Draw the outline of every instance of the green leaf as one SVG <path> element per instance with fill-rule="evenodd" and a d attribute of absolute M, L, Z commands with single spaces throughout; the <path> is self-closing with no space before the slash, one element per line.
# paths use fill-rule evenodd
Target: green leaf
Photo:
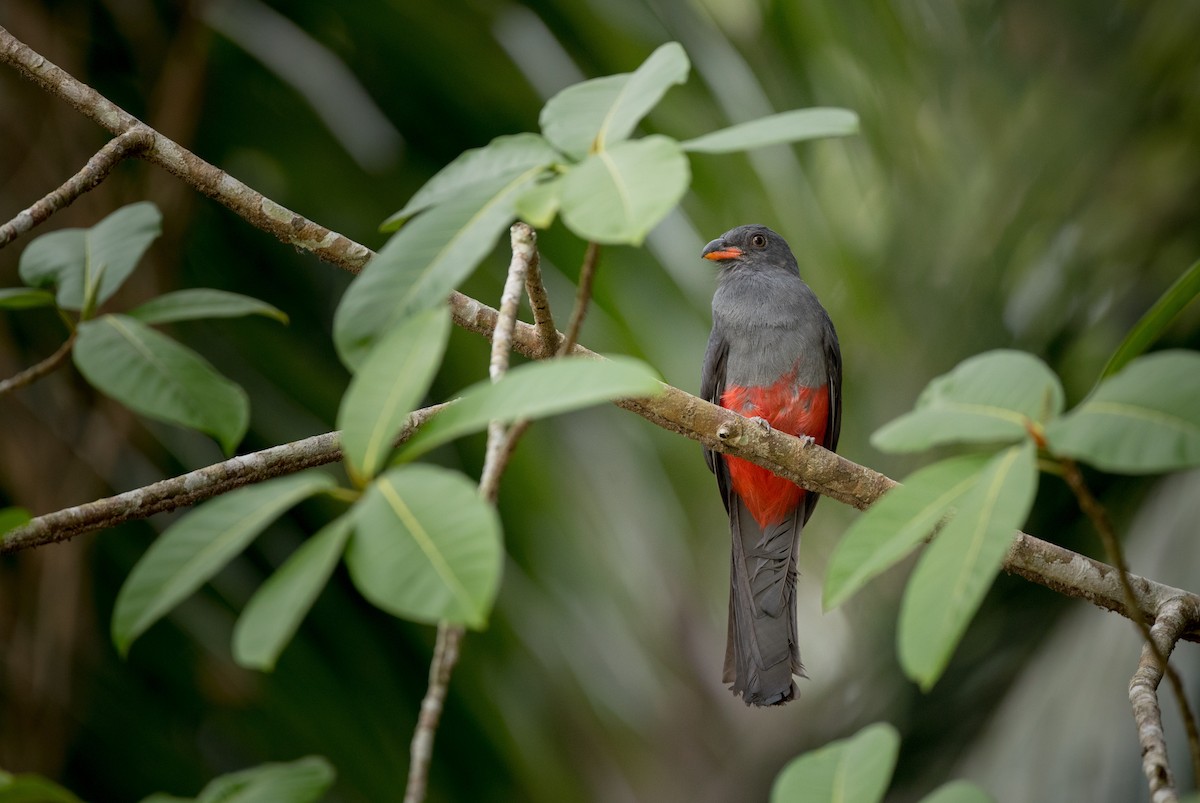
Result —
<path fill-rule="evenodd" d="M 1134 474 L 1166 472 L 1200 465 L 1200 352 L 1169 350 L 1137 358 L 1115 375 L 1103 381 L 1091 395 L 1069 413 L 1046 428 L 1049 449 L 1055 454 L 1074 458 L 1106 471 Z"/>
<path fill-rule="evenodd" d="M 72 355 L 75 365 L 93 386 L 137 412 L 155 419 L 192 428 L 212 435 L 230 455 L 245 433 L 249 418 L 249 401 L 241 388 L 220 374 L 205 360 L 190 349 L 134 319 L 123 315 L 105 315 L 79 325 Z"/>
<path fill-rule="evenodd" d="M 910 578 L 901 605 L 898 633 L 899 659 L 907 675 L 928 691 L 944 671 L 954 650 L 997 573 L 1019 527 L 1023 523 L 1033 502 L 1037 483 L 1036 449 L 1031 439 L 998 453 L 988 462 L 973 488 L 961 497 L 952 516 L 924 552 Z"/>
<path fill-rule="evenodd" d="M 480 629 L 485 626 L 497 591 L 502 564 L 501 525 L 495 510 L 480 497 L 475 486 L 461 474 L 433 466 L 415 465 L 391 469 L 376 479 L 355 508 L 355 530 L 346 557 L 351 576 L 361 593 L 376 606 L 401 618 L 432 623 L 444 621 Z"/>
<path fill-rule="evenodd" d="M 563 181 L 560 175 L 549 180 L 538 183 L 527 190 L 516 200 L 516 213 L 519 218 L 534 228 L 543 229 L 550 226 L 557 214 L 560 207 Z"/>
<path fill-rule="evenodd" d="M 31 521 L 31 515 L 27 509 L 20 507 L 9 507 L 0 509 L 0 536 L 16 528 L 24 525 Z"/>
<path fill-rule="evenodd" d="M 485 147 L 467 150 L 437 173 L 418 190 L 404 207 L 386 220 L 381 226 L 382 231 L 393 231 L 400 228 L 407 220 L 422 211 L 453 199 L 466 192 L 497 183 L 503 184 L 533 169 L 547 168 L 563 158 L 542 136 L 530 132 L 496 137 Z"/>
<path fill-rule="evenodd" d="M 478 186 L 425 212 L 395 234 L 351 284 L 334 314 L 334 336 L 339 356 L 348 367 L 355 370 L 375 341 L 402 320 L 422 310 L 444 304 L 451 290 L 469 275 L 494 246 L 515 216 L 515 201 L 543 170 L 534 166 L 519 175 Z"/>
<path fill-rule="evenodd" d="M 875 432 L 870 441 L 880 450 L 891 452 L 915 451 L 950 442 L 1010 442 L 1027 436 L 1030 423 L 1044 424 L 1060 413 L 1064 403 L 1062 387 L 1056 375 L 1038 358 L 1023 352 L 1007 350 L 995 350 L 969 358 L 948 373 L 932 380 L 920 396 L 913 411 L 898 418 Z"/>
<path fill-rule="evenodd" d="M 921 803 L 992 803 L 992 798 L 985 792 L 974 784 L 964 780 L 954 780 L 943 785 L 922 799 Z"/>
<path fill-rule="evenodd" d="M 1185 307 L 1200 294 L 1200 261 L 1197 261 L 1169 288 L 1143 316 L 1128 334 L 1109 360 L 1101 373 L 1101 380 L 1116 374 L 1132 360 L 1140 355 L 1155 342 L 1166 328 Z"/>
<path fill-rule="evenodd" d="M 581 238 L 601 243 L 640 245 L 647 235 L 679 202 L 690 183 L 690 169 L 686 158 L 676 141 L 664 136 L 652 136 L 621 143 L 591 155 L 562 178 L 561 213 L 565 225 Z"/>
<path fill-rule="evenodd" d="M 882 799 L 887 789 L 895 766 L 901 740 L 895 728 L 886 723 L 875 723 L 864 728 L 850 738 L 839 740 L 795 758 L 784 767 L 773 785 L 770 797 L 771 803 L 875 803 Z"/>
<path fill-rule="evenodd" d="M 448 309 L 444 306 L 425 311 L 405 321 L 384 336 L 370 352 L 351 382 L 339 408 L 338 425 L 341 430 L 341 444 L 350 476 L 359 484 L 374 477 L 386 465 L 393 448 L 393 440 L 411 412 L 423 397 L 439 367 L 448 340 L 451 323 Z"/>
<path fill-rule="evenodd" d="M 44 290 L 22 287 L 0 289 L 0 308 L 14 310 L 48 306 L 52 306 L 56 303 L 54 295 Z"/>
<path fill-rule="evenodd" d="M 330 578 L 345 549 L 353 523 L 351 515 L 346 514 L 329 523 L 304 543 L 256 592 L 237 621 L 233 636 L 233 655 L 236 662 L 243 667 L 267 671 L 274 668 L 279 655 L 293 637 L 301 622 Z"/>
<path fill-rule="evenodd" d="M 650 367 L 634 358 L 615 356 L 606 360 L 569 357 L 544 360 L 515 367 L 496 383 L 484 381 L 465 389 L 458 400 L 425 423 L 403 447 L 402 458 L 411 459 L 455 438 L 484 429 L 492 419 L 507 422 L 522 418 L 540 418 L 616 399 L 653 396 L 661 392 L 662 385 Z"/>
<path fill-rule="evenodd" d="M 22 254 L 19 261 L 19 273 L 26 284 L 37 287 L 56 286 L 58 305 L 65 309 L 82 310 L 89 295 L 94 297 L 93 307 L 100 305 L 116 292 L 136 266 L 150 244 L 161 232 L 161 214 L 152 202 L 139 202 L 118 209 L 89 229 L 66 229 L 43 235 L 32 241 Z"/>
<path fill-rule="evenodd" d="M 818 107 L 788 111 L 745 122 L 683 142 L 681 146 L 685 151 L 704 153 L 723 153 L 748 150 L 771 145 L 796 142 L 821 138 L 846 136 L 858 133 L 859 127 L 858 117 L 854 112 L 839 108 L 822 108 Z"/>
<path fill-rule="evenodd" d="M 141 803 L 236 803 L 313 803 L 321 799 L 335 780 L 336 774 L 331 764 L 322 756 L 310 756 L 288 763 L 270 763 L 220 776 L 210 781 L 195 799 L 184 799 L 161 794 L 148 797 Z"/>
<path fill-rule="evenodd" d="M 46 778 L 32 773 L 12 774 L 0 771 L 0 803 L 81 803 L 80 799 L 71 792 Z"/>
<path fill-rule="evenodd" d="M 586 81 L 566 88 L 550 99 L 542 110 L 539 120 L 545 138 L 562 152 L 576 159 L 581 159 L 590 152 L 599 152 L 627 139 L 646 114 L 657 105 L 669 88 L 686 80 L 690 65 L 683 48 L 677 43 L 671 42 L 658 47 L 634 73 L 618 74 Z"/>
<path fill-rule="evenodd" d="M 260 532 L 283 512 L 299 501 L 335 484 L 327 474 L 306 472 L 238 489 L 201 505 L 181 518 L 158 538 L 136 564 L 118 593 L 113 613 L 112 636 L 119 653 L 125 655 L 133 641 L 149 627 L 201 586 L 244 549 Z"/>
<path fill-rule="evenodd" d="M 288 324 L 288 316 L 276 307 L 258 299 L 240 294 L 210 288 L 197 288 L 175 291 L 161 295 L 130 311 L 128 315 L 148 324 L 158 324 L 186 320 L 239 317 L 249 315 L 262 315 L 279 321 L 284 324 Z"/>
<path fill-rule="evenodd" d="M 980 453 L 946 459 L 917 471 L 875 503 L 850 526 L 835 550 L 827 566 L 824 590 L 824 608 L 829 610 L 841 604 L 873 578 L 906 557 L 935 527 L 958 500 L 974 486 L 989 456 Z"/>

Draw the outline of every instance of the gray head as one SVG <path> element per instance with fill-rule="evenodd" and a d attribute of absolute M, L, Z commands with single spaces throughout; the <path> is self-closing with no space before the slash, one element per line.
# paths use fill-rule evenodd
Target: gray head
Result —
<path fill-rule="evenodd" d="M 707 244 L 702 253 L 702 258 L 719 262 L 722 276 L 735 272 L 747 271 L 764 272 L 785 272 L 793 276 L 799 276 L 797 263 L 787 243 L 779 234 L 760 224 L 750 224 L 734 228 Z"/>

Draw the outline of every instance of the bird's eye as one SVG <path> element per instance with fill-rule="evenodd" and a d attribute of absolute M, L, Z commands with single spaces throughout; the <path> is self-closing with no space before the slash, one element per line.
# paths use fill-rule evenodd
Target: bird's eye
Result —
<path fill-rule="evenodd" d="M 752 246 L 756 248 L 765 248 L 767 241 L 766 236 L 760 233 L 752 236 L 750 240 Z"/>

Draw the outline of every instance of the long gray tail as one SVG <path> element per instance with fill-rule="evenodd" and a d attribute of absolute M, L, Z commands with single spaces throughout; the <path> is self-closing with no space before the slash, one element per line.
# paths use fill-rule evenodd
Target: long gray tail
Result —
<path fill-rule="evenodd" d="M 782 704 L 797 696 L 792 674 L 806 677 L 797 646 L 795 603 L 796 556 L 803 524 L 805 505 L 801 505 L 790 518 L 762 529 L 739 499 L 731 493 L 730 519 L 732 540 L 731 583 L 728 637 L 723 679 L 749 705 L 765 706 Z"/>

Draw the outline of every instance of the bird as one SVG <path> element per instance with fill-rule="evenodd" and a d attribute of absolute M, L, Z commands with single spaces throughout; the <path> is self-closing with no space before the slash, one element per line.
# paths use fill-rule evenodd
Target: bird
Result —
<path fill-rule="evenodd" d="M 702 365 L 701 396 L 710 402 L 754 420 L 760 427 L 778 429 L 835 451 L 841 426 L 842 357 L 834 324 L 810 287 L 802 280 L 796 258 L 784 238 L 764 225 L 752 224 L 731 229 L 706 245 L 701 257 L 718 265 L 717 285 L 712 302 L 713 324 Z M 786 703 L 799 695 L 792 675 L 807 677 L 799 654 L 795 607 L 796 561 L 801 534 L 820 496 L 747 460 L 704 449 L 705 461 L 715 477 L 728 516 L 732 543 L 728 636 L 722 681 L 749 706 L 774 706 Z"/>

